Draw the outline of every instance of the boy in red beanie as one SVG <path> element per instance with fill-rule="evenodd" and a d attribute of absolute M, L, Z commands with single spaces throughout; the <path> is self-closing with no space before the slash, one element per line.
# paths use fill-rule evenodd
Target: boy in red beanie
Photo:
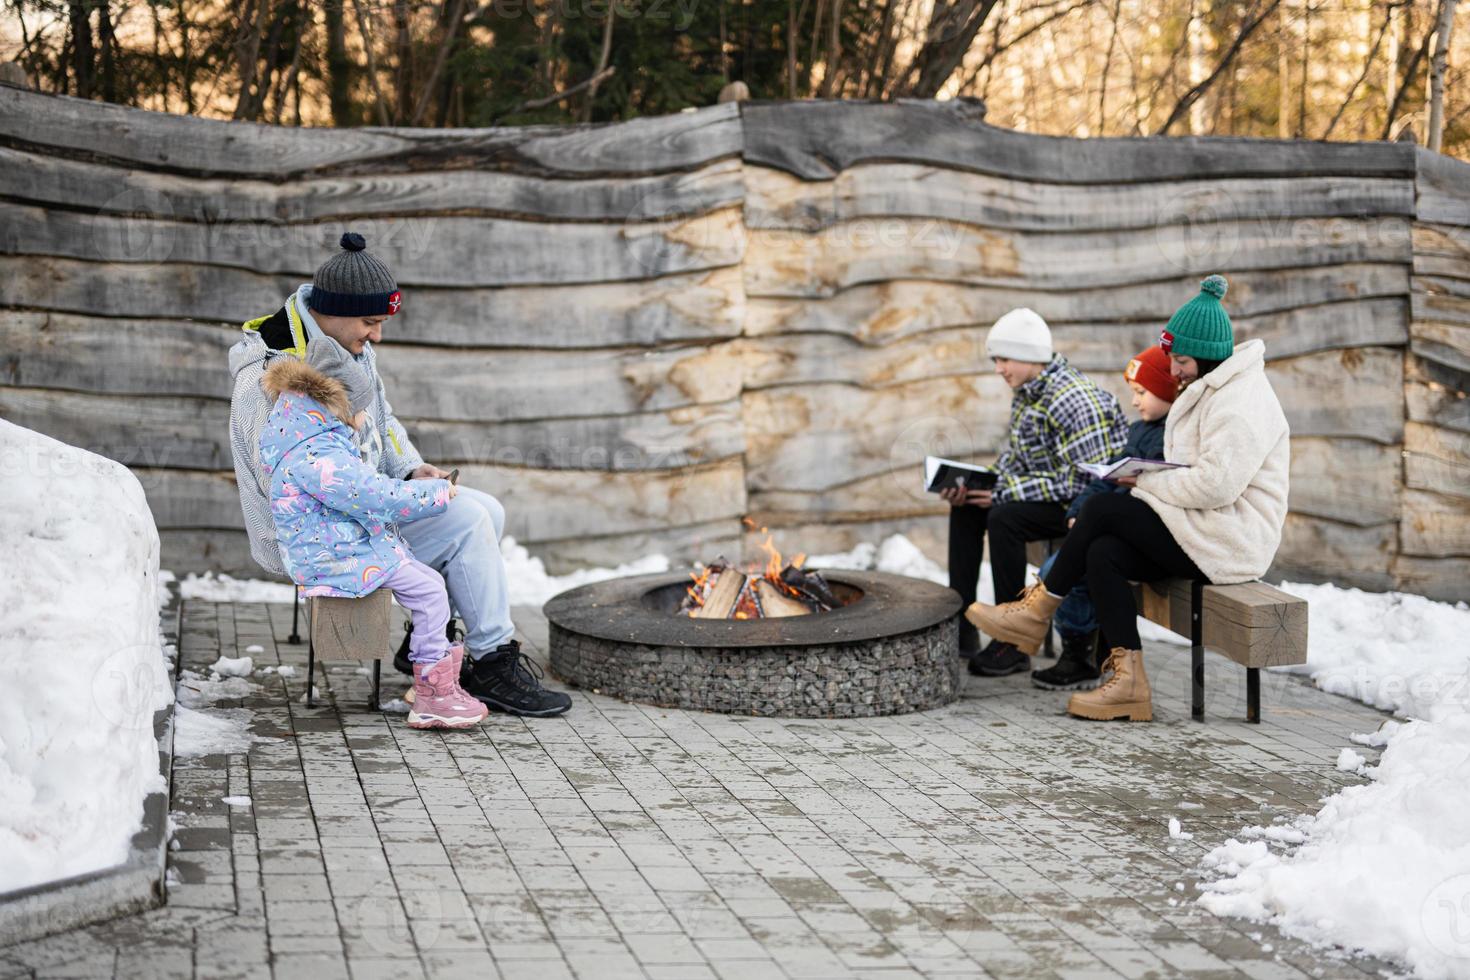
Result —
<path fill-rule="evenodd" d="M 1132 403 L 1141 418 L 1130 426 L 1125 446 L 1109 463 L 1130 457 L 1164 459 L 1164 432 L 1167 416 L 1179 391 L 1178 381 L 1170 374 L 1170 356 L 1158 345 L 1141 352 L 1129 361 L 1123 373 L 1132 393 Z M 1051 690 L 1086 690 L 1096 687 L 1101 678 L 1097 651 L 1109 649 L 1106 643 L 1098 643 L 1096 621 L 1090 597 L 1084 583 L 1072 589 L 1056 613 L 1054 623 L 1063 640 L 1061 656 L 1053 667 L 1031 673 L 1034 686 Z M 1072 525 L 1086 500 L 1099 493 L 1127 492 L 1127 485 L 1099 479 L 1089 483 L 1070 505 L 1067 513 L 1068 527 Z M 1040 576 L 1044 581 L 1054 556 L 1041 567 Z"/>

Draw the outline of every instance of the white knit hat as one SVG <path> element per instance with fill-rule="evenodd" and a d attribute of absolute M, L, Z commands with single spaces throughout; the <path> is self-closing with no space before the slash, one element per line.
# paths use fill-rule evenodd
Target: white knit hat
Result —
<path fill-rule="evenodd" d="M 987 335 L 985 348 L 987 356 L 1043 364 L 1051 361 L 1053 355 L 1052 340 L 1049 328 L 1041 316 L 1029 308 L 1017 308 L 1007 313 L 997 320 Z"/>

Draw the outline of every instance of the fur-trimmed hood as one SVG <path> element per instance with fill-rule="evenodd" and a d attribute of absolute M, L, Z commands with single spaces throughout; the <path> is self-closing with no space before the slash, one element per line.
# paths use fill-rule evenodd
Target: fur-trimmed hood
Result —
<path fill-rule="evenodd" d="M 311 398 L 333 413 L 342 422 L 350 426 L 352 417 L 346 391 L 341 382 L 329 377 L 305 363 L 290 357 L 279 357 L 274 359 L 261 378 L 261 387 L 273 401 L 286 392 L 295 392 Z"/>

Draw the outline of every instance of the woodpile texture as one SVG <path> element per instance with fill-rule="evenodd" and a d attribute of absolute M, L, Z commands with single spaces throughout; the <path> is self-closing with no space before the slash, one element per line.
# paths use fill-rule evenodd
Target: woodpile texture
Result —
<path fill-rule="evenodd" d="M 426 456 L 507 504 L 509 532 L 557 567 L 622 561 L 657 549 L 681 559 L 757 552 L 741 518 L 770 528 L 785 546 L 818 554 L 901 531 L 942 560 L 946 510 L 919 485 L 923 455 L 988 459 L 1004 437 L 1010 398 L 983 353 L 987 325 L 1012 306 L 1031 305 L 1052 324 L 1058 349 L 1117 393 L 1121 368 L 1208 273 L 1225 273 L 1238 335 L 1266 339 L 1270 374 L 1293 426 L 1292 513 L 1274 574 L 1462 598 L 1470 569 L 1470 166 L 1408 145 L 1219 139 L 1057 139 L 991 128 L 938 103 L 741 102 L 607 126 L 476 130 L 290 129 L 162 115 L 0 86 L 0 415 L 129 464 L 143 482 L 163 537 L 166 567 L 252 573 L 229 460 L 227 351 L 243 320 L 273 312 L 352 228 L 394 269 L 406 299 L 379 352 L 393 404 Z"/>

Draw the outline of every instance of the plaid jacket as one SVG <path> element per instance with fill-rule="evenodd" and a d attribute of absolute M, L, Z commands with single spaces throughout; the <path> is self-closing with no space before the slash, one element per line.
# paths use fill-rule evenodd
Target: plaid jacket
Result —
<path fill-rule="evenodd" d="M 1000 475 L 995 487 L 994 502 L 1066 502 L 1076 497 L 1092 479 L 1075 464 L 1103 462 L 1120 452 L 1127 436 L 1127 423 L 1118 400 L 1068 364 L 1063 356 L 1057 354 L 1037 378 L 1014 390 L 1008 444 L 995 466 Z"/>

